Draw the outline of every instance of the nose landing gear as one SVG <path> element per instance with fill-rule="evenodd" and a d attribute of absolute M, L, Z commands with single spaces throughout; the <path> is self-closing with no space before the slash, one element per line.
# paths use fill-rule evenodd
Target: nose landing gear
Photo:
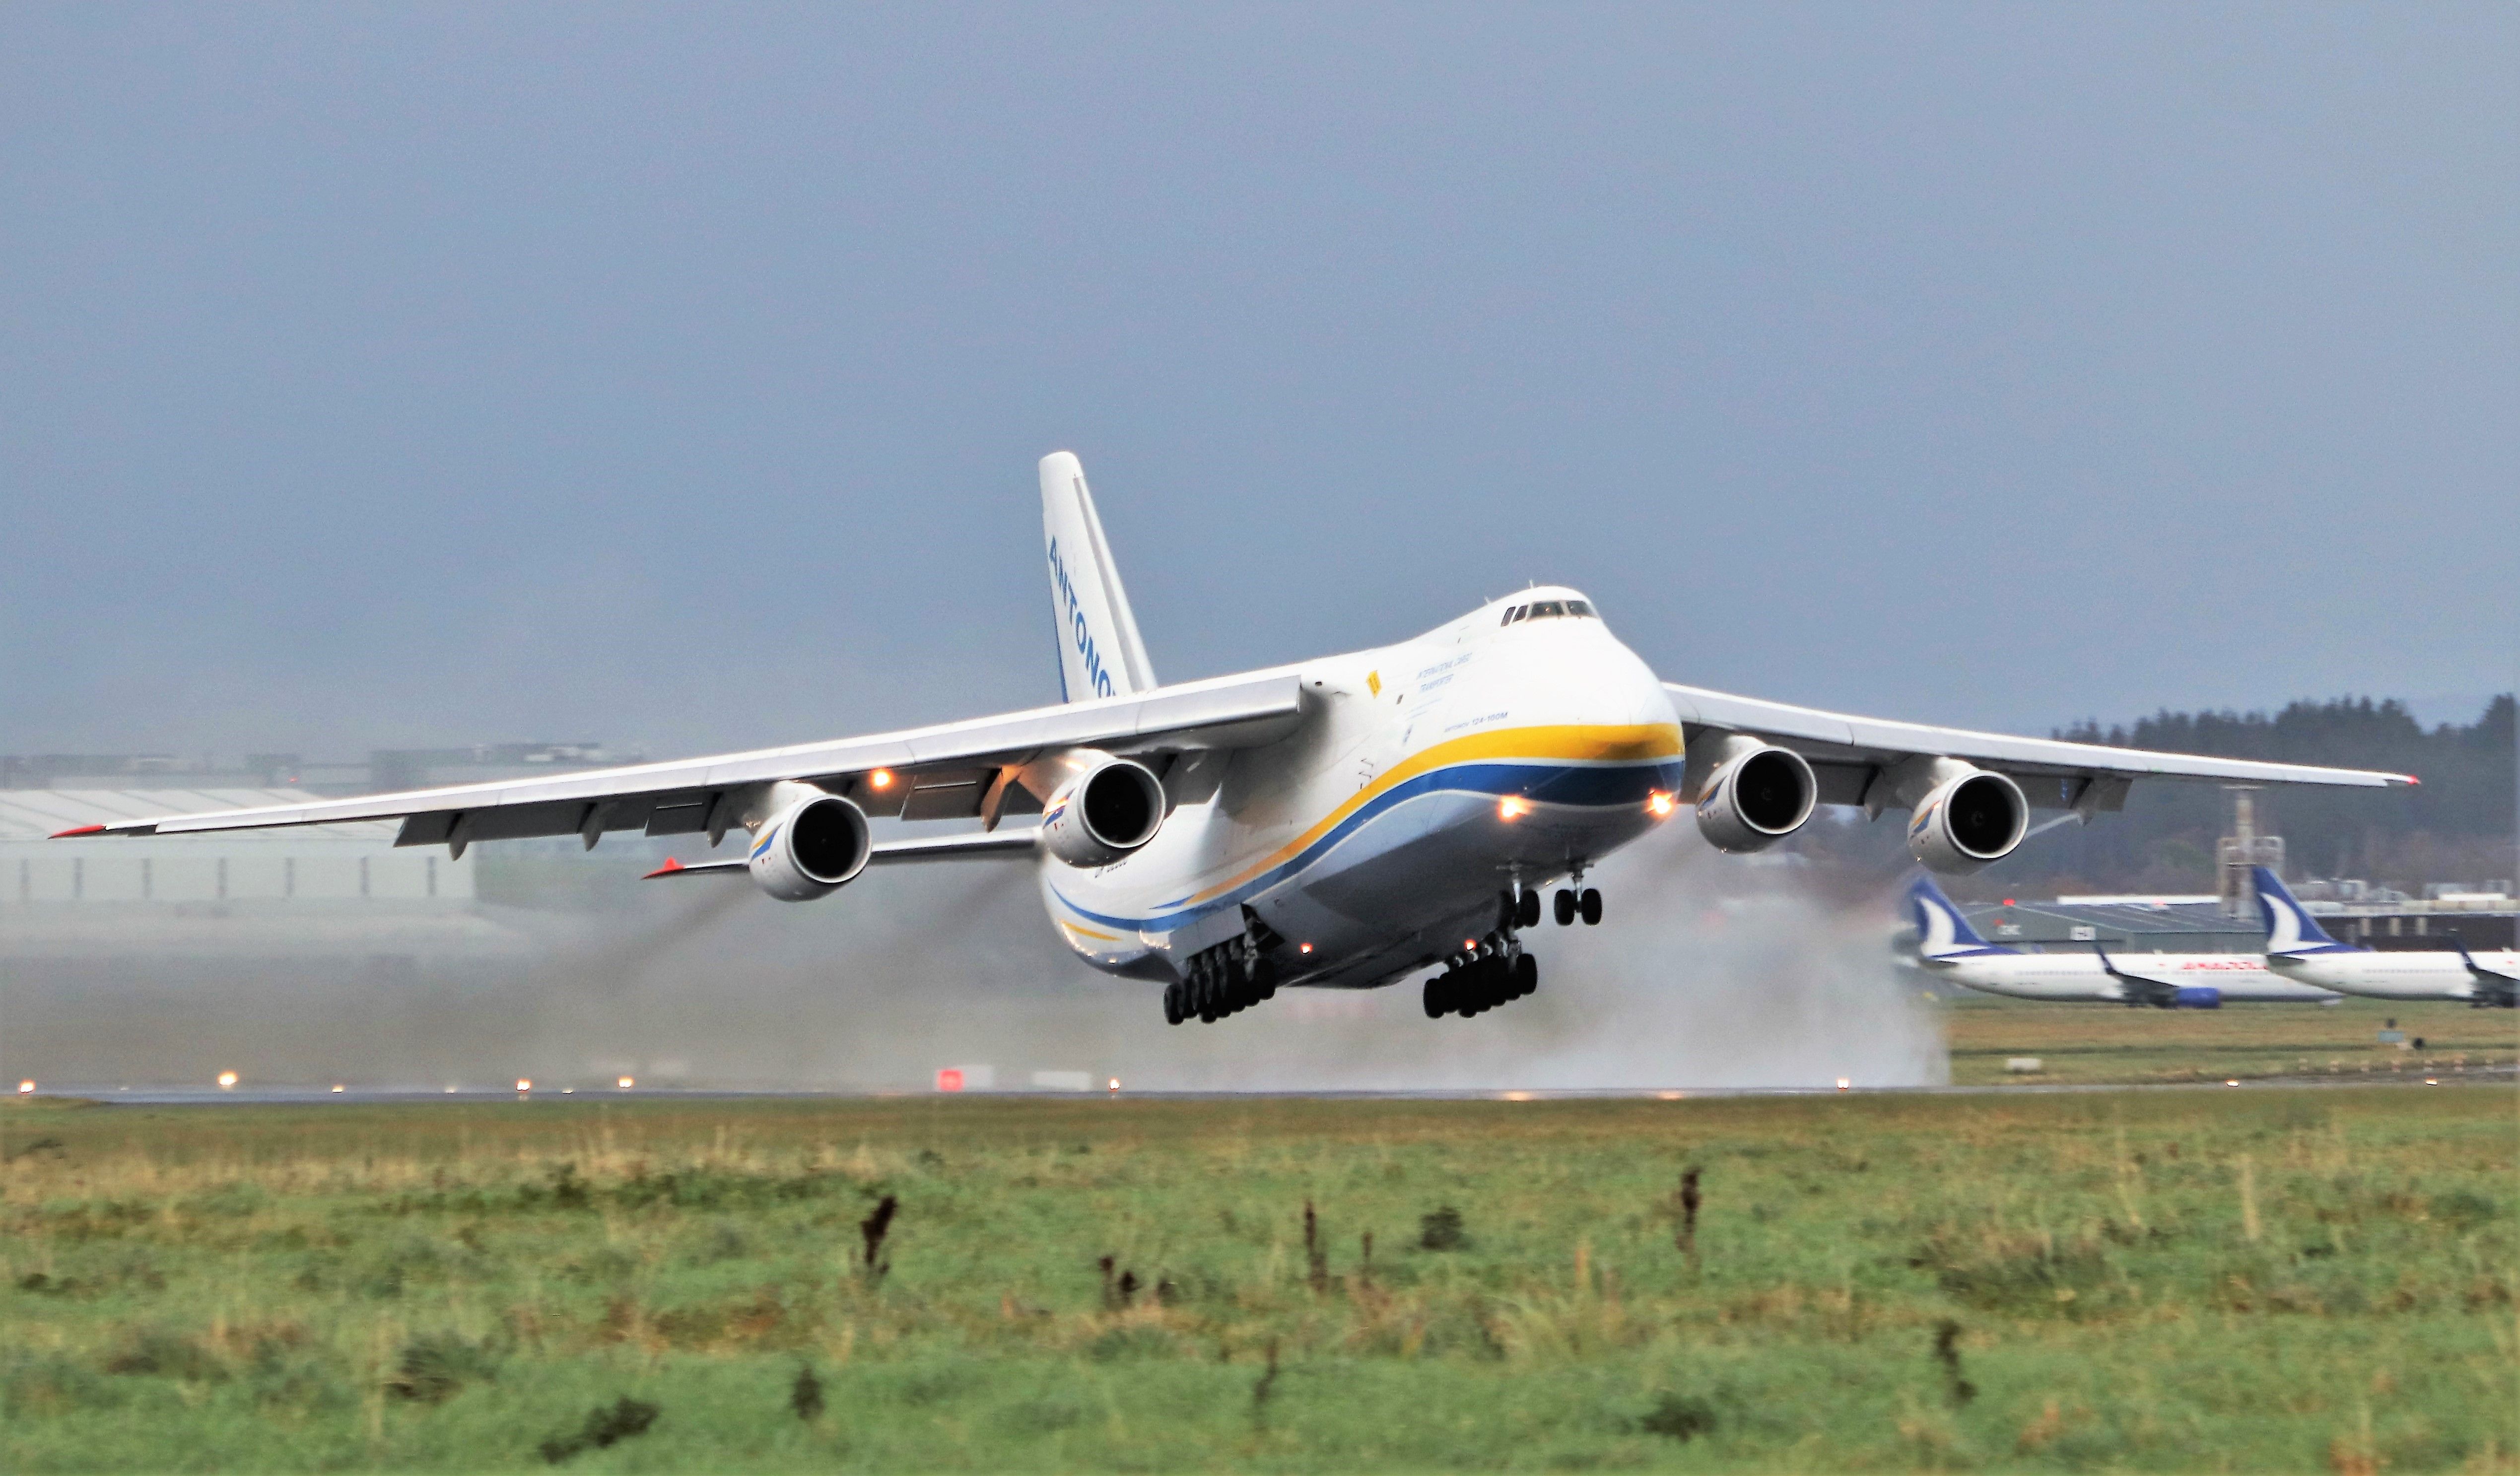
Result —
<path fill-rule="evenodd" d="M 1579 891 L 1561 888 L 1554 894 L 1554 911 L 1556 923 L 1561 926 L 1573 925 L 1579 916 L 1586 925 L 1597 925 L 1602 917 L 1602 901 L 1598 889 L 1587 887 Z"/>

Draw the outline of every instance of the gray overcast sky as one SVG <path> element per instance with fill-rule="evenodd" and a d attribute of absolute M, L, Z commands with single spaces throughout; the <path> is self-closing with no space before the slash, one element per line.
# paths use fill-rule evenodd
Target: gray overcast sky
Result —
<path fill-rule="evenodd" d="M 2012 727 L 2350 692 L 2476 697 L 2510 685 L 2520 634 L 2519 10 L 2509 6 L 1657 7 L 142 7 L 12 3 L 0 25 L 0 750 L 366 746 L 584 736 L 669 752 L 785 740 L 1056 700 L 1033 461 L 1062 445 L 1083 455 L 1160 671 L 1177 680 L 1402 638 L 1532 578 L 1580 584 L 1668 678 L 1888 715 Z"/>

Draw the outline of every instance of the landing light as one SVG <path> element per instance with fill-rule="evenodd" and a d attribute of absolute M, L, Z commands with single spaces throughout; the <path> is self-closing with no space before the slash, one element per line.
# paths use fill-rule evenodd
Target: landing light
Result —
<path fill-rule="evenodd" d="M 31 1080 L 22 1080 L 18 1087 L 19 1095 L 32 1095 L 36 1090 L 36 1083 Z"/>
<path fill-rule="evenodd" d="M 1676 808 L 1676 801 L 1673 794 L 1663 791 L 1654 791 L 1649 795 L 1646 805 L 1648 813 L 1658 819 L 1670 816 Z"/>
<path fill-rule="evenodd" d="M 526 1078 L 518 1078 L 516 1084 L 516 1090 L 520 1094 L 528 1093 L 532 1090 L 533 1084 L 531 1080 Z"/>
<path fill-rule="evenodd" d="M 1835 1081 L 1836 1090 L 1843 1092 L 1851 1090 L 1851 1078 L 1839 1077 Z"/>
<path fill-rule="evenodd" d="M 1502 820 L 1511 822 L 1528 812 L 1529 806 L 1527 802 L 1518 796 L 1505 796 L 1499 803 L 1499 815 Z"/>
<path fill-rule="evenodd" d="M 880 790 L 889 788 L 895 780 L 891 770 L 879 768 L 871 772 L 867 779 L 872 788 Z"/>
<path fill-rule="evenodd" d="M 627 1074 L 618 1078 L 616 1084 L 618 1090 L 627 1091 L 632 1089 L 635 1085 L 635 1079 Z"/>
<path fill-rule="evenodd" d="M 1109 1093 L 1116 1096 L 1121 1091 L 1121 1080 L 1116 1077 L 1110 1077 L 1107 1083 L 1107 1089 Z"/>
<path fill-rule="evenodd" d="M 240 1078 L 238 1074 L 233 1070 L 220 1072 L 216 1079 L 217 1086 L 222 1090 L 230 1090 L 237 1086 Z"/>
<path fill-rule="evenodd" d="M 345 1086 L 342 1084 L 336 1084 L 331 1087 L 330 1091 L 334 1094 L 341 1094 L 345 1092 Z"/>
<path fill-rule="evenodd" d="M 1299 944 L 1299 954 L 1309 955 L 1313 950 L 1313 946 L 1309 941 Z"/>

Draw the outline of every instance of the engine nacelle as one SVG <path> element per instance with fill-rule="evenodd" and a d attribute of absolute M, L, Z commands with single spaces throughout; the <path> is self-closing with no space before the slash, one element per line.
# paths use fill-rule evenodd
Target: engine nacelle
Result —
<path fill-rule="evenodd" d="M 1041 829 L 1044 844 L 1050 853 L 1068 865 L 1084 868 L 1106 866 L 1136 851 L 1153 838 L 1165 819 L 1166 798 L 1161 782 L 1150 769 L 1133 760 L 1103 755 L 1057 789 L 1045 805 Z"/>
<path fill-rule="evenodd" d="M 761 826 L 753 834 L 747 864 L 751 879 L 771 896 L 786 901 L 806 901 L 824 897 L 860 874 L 868 865 L 873 845 L 867 815 L 854 802 L 837 795 L 824 794 L 795 802 Z"/>
<path fill-rule="evenodd" d="M 1931 790 L 1913 811 L 1908 830 L 1908 846 L 1914 859 L 1929 871 L 1945 874 L 1967 874 L 2009 854 L 2020 844 L 2028 828 L 2029 804 L 2018 784 L 2005 775 L 1989 771 L 1972 769 L 1948 779 Z"/>
<path fill-rule="evenodd" d="M 1700 791 L 1695 809 L 1697 825 L 1707 840 L 1722 851 L 1738 854 L 1760 851 L 1799 829 L 1811 817 L 1817 802 L 1817 781 L 1808 762 L 1792 750 L 1770 745 L 1746 745 L 1727 758 L 1710 775 Z"/>

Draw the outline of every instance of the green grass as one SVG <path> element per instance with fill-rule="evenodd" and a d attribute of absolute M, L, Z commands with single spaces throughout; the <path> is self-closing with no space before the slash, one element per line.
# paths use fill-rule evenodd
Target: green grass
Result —
<path fill-rule="evenodd" d="M 552 1468 L 715 1470 L 2151 1469 L 2512 1471 L 2520 1441 L 2515 1250 L 2520 1250 L 2520 1125 L 2508 1089 L 1543 1102 L 958 1100 L 616 1102 L 1 1110 L 0 1469 Z M 1680 1173 L 1703 1169 L 1693 1256 L 1678 1247 Z M 871 1272 L 860 1227 L 887 1194 L 900 1208 Z"/>
<path fill-rule="evenodd" d="M 2416 1079 L 2459 1075 L 2520 1059 L 2520 1012 L 2447 1003 L 2396 1003 L 2355 998 L 2333 1006 L 2247 1005 L 2207 1011 L 2132 1008 L 2118 1005 L 2061 1005 L 1973 995 L 1946 1002 L 1943 1007 L 1955 1085 L 1984 1085 L 2019 1081 L 2004 1069 L 2008 1057 L 2038 1056 L 2046 1069 L 2033 1080 L 2067 1084 L 2172 1083 L 2269 1078 Z M 2408 1039 L 2408 1049 L 2379 1044 L 2376 1036 L 2391 1019 Z"/>

